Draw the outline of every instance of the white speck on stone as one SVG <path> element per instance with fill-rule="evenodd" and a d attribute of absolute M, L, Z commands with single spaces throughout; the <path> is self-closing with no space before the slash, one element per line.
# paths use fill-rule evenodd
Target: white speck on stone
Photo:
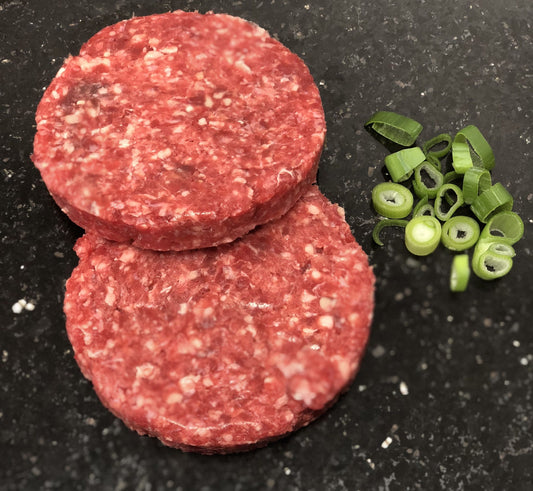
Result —
<path fill-rule="evenodd" d="M 371 469 L 375 469 L 375 465 L 371 459 L 369 458 L 367 458 L 366 461 L 370 467 Z"/>
<path fill-rule="evenodd" d="M 529 362 L 527 358 L 528 357 L 522 357 L 520 360 L 520 364 L 524 366 L 527 366 Z"/>
<path fill-rule="evenodd" d="M 386 352 L 385 348 L 381 345 L 377 345 L 376 347 L 372 349 L 371 353 L 375 358 L 379 358 L 385 354 Z"/>
<path fill-rule="evenodd" d="M 381 447 L 384 449 L 388 448 L 392 442 L 393 441 L 391 437 L 389 436 L 382 442 Z"/>
<path fill-rule="evenodd" d="M 519 346 L 520 348 L 520 342 L 517 340 L 513 340 L 512 345 L 513 343 L 513 346 L 518 348 Z"/>
<path fill-rule="evenodd" d="M 287 476 L 291 474 L 291 469 L 287 467 L 284 467 L 284 472 L 286 476 L 287 474 Z"/>
<path fill-rule="evenodd" d="M 407 385 L 405 382 L 401 381 L 399 387 L 400 393 L 403 395 L 407 395 L 409 394 L 409 390 Z"/>

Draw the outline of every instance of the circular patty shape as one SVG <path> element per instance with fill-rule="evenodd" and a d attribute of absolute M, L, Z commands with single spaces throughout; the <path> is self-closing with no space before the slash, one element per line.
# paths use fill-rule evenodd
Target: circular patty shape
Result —
<path fill-rule="evenodd" d="M 331 405 L 354 377 L 367 342 L 374 303 L 374 276 L 365 254 L 351 234 L 340 207 L 332 205 L 314 186 L 284 217 L 256 229 L 243 238 L 217 248 L 167 253 L 143 250 L 87 234 L 75 245 L 80 261 L 67 283 L 64 307 L 67 320 L 67 331 L 82 373 L 91 380 L 102 403 L 131 428 L 158 438 L 166 445 L 204 453 L 228 453 L 257 447 L 309 423 Z"/>
<path fill-rule="evenodd" d="M 44 94 L 36 112 L 37 130 L 32 158 L 52 196 L 73 221 L 88 231 L 94 231 L 106 238 L 156 250 L 181 250 L 215 245 L 233 240 L 255 227 L 284 214 L 314 180 L 325 136 L 325 119 L 318 90 L 304 62 L 256 25 L 231 15 L 177 12 L 130 19 L 104 29 L 95 35 L 81 48 L 80 55 L 68 58 Z"/>

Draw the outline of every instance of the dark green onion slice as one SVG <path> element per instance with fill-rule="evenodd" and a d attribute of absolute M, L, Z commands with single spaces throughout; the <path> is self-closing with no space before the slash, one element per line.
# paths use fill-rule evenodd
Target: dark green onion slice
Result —
<path fill-rule="evenodd" d="M 480 236 L 480 228 L 478 222 L 472 218 L 465 216 L 453 216 L 442 225 L 441 243 L 448 249 L 456 251 L 462 251 L 470 248 L 476 244 Z"/>
<path fill-rule="evenodd" d="M 401 150 L 388 155 L 385 158 L 385 164 L 393 182 L 401 182 L 407 180 L 412 174 L 413 170 L 425 160 L 425 155 L 419 147 L 414 147 Z"/>
<path fill-rule="evenodd" d="M 490 171 L 494 166 L 495 161 L 493 152 L 490 146 L 477 127 L 473 125 L 469 125 L 457 133 L 452 144 L 453 165 L 455 170 L 459 173 L 464 174 L 469 167 L 474 166 L 485 168 Z"/>
<path fill-rule="evenodd" d="M 450 152 L 452 144 L 452 136 L 446 133 L 442 133 L 431 139 L 425 142 L 422 146 L 423 151 L 426 156 L 430 154 L 434 156 L 439 159 L 445 157 Z M 438 150 L 434 151 L 430 151 L 430 149 L 439 144 L 445 142 L 446 144 L 445 148 Z"/>
<path fill-rule="evenodd" d="M 521 239 L 524 233 L 524 224 L 519 215 L 511 211 L 503 211 L 492 216 L 483 229 L 481 235 L 481 239 L 487 239 L 498 240 L 507 244 L 513 244 L 517 242 Z"/>
<path fill-rule="evenodd" d="M 440 187 L 435 198 L 434 209 L 435 207 L 435 215 L 439 220 L 444 221 L 448 220 L 455 212 L 459 207 L 463 205 L 464 201 L 461 189 L 455 184 L 448 183 Z M 443 202 L 444 198 L 449 203 L 449 207 L 446 211 L 443 206 Z"/>
<path fill-rule="evenodd" d="M 388 218 L 402 218 L 407 216 L 412 210 L 414 198 L 411 192 L 404 185 L 388 182 L 377 184 L 372 191 L 372 203 L 377 213 Z"/>
<path fill-rule="evenodd" d="M 463 196 L 466 204 L 471 204 L 477 197 L 480 193 L 490 188 L 492 184 L 490 172 L 485 169 L 477 167 L 471 167 L 464 173 L 463 188 Z"/>
<path fill-rule="evenodd" d="M 475 199 L 471 205 L 471 210 L 481 222 L 485 223 L 494 215 L 503 211 L 511 211 L 513 204 L 513 199 L 510 193 L 505 189 L 501 183 L 496 183 L 488 189 L 483 192 Z"/>
<path fill-rule="evenodd" d="M 433 198 L 436 196 L 438 189 L 443 185 L 443 175 L 432 165 L 427 162 L 423 162 L 418 166 L 417 166 L 414 172 L 413 189 L 418 197 L 428 196 L 428 198 Z M 433 183 L 428 186 L 425 182 L 429 180 Z"/>
<path fill-rule="evenodd" d="M 387 139 L 393 142 L 406 147 L 413 145 L 416 139 L 422 130 L 422 125 L 416 121 L 408 117 L 392 112 L 384 111 L 380 111 L 375 113 L 365 125 L 366 127 L 370 126 L 373 130 Z"/>
<path fill-rule="evenodd" d="M 384 245 L 380 238 L 380 234 L 383 229 L 387 227 L 396 226 L 405 228 L 409 220 L 395 219 L 381 219 L 375 226 L 373 230 L 372 237 L 375 243 L 380 246 Z"/>
<path fill-rule="evenodd" d="M 459 254 L 454 256 L 451 269 L 450 276 L 450 290 L 454 292 L 462 292 L 466 290 L 469 280 L 470 276 L 470 272 L 469 259 L 468 254 Z"/>
<path fill-rule="evenodd" d="M 427 215 L 431 216 L 435 216 L 433 204 L 429 203 L 428 195 L 422 197 L 413 209 L 413 217 L 418 216 L 423 216 L 421 215 L 427 216 Z"/>
<path fill-rule="evenodd" d="M 405 244 L 408 250 L 413 254 L 420 256 L 424 256 L 433 252 L 437 247 L 440 241 L 441 233 L 441 227 L 440 223 L 435 217 L 427 216 L 418 216 L 411 219 L 406 226 L 405 233 Z"/>

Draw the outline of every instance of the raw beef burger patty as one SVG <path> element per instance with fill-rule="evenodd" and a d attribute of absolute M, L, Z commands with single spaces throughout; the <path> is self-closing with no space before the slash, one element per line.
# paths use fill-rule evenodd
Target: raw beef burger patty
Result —
<path fill-rule="evenodd" d="M 325 134 L 325 119 L 318 90 L 304 62 L 256 25 L 231 15 L 177 12 L 130 19 L 104 29 L 95 35 L 81 48 L 80 55 L 68 58 L 45 93 L 37 109 L 33 160 L 55 201 L 77 224 L 106 238 L 156 250 L 181 250 L 210 246 L 234 240 L 258 225 L 279 217 L 291 207 L 315 178 Z"/>
<path fill-rule="evenodd" d="M 354 377 L 367 341 L 373 309 L 374 276 L 363 251 L 353 238 L 340 208 L 332 204 L 313 186 L 284 217 L 263 226 L 232 243 L 213 248 L 180 252 L 148 251 L 103 239 L 90 233 L 79 239 L 75 249 L 81 260 L 67 284 L 65 307 L 68 334 L 82 373 L 91 380 L 102 403 L 131 428 L 159 438 L 165 445 L 206 453 L 242 451 L 266 443 L 309 423 L 333 403 Z"/>

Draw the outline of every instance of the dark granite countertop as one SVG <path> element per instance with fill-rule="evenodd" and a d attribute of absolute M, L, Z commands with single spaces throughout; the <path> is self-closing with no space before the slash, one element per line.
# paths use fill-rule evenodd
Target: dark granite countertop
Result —
<path fill-rule="evenodd" d="M 0 2 L 0 193 L 0 490 L 64 489 L 69 490 L 332 490 L 533 489 L 533 307 L 532 268 L 533 228 L 532 114 L 533 4 L 530 0 L 491 0 L 440 2 L 429 0 L 267 0 L 133 1 L 51 2 L 17 0 Z M 319 185 L 328 198 L 343 205 L 355 236 L 369 255 L 377 276 L 376 309 L 369 349 L 351 389 L 319 421 L 261 450 L 230 456 L 199 456 L 163 447 L 155 439 L 139 437 L 103 408 L 75 363 L 64 328 L 62 305 L 64 284 L 77 260 L 71 248 L 81 233 L 53 203 L 31 161 L 35 106 L 64 59 L 100 28 L 128 17 L 177 9 L 227 12 L 259 23 L 306 61 L 321 91 L 328 124 L 328 140 L 320 164 Z M 497 160 L 493 175 L 515 196 L 515 209 L 525 221 L 525 238 L 517 244 L 514 268 L 506 278 L 490 283 L 473 278 L 465 294 L 451 294 L 447 288 L 451 255 L 443 249 L 428 258 L 414 258 L 405 251 L 399 235 L 389 234 L 384 248 L 373 246 L 370 234 L 376 218 L 369 205 L 370 188 L 382 180 L 382 159 L 388 152 L 362 128 L 373 111 L 385 109 L 408 115 L 424 124 L 422 141 L 442 132 L 453 133 L 470 123 L 478 126 L 492 145 Z"/>

